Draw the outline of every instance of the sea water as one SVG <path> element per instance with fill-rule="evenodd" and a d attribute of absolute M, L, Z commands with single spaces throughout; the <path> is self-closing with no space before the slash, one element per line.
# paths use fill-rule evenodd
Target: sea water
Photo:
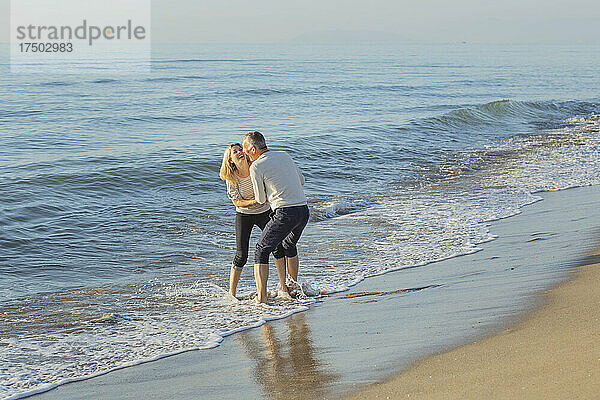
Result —
<path fill-rule="evenodd" d="M 305 174 L 311 219 L 299 244 L 301 280 L 327 301 L 327 294 L 344 290 L 367 277 L 476 251 L 478 244 L 493 239 L 487 223 L 518 213 L 522 207 L 540 199 L 536 192 L 600 184 L 600 54 L 598 46 L 534 45 L 484 45 L 462 44 L 308 45 L 155 45 L 151 75 L 18 75 L 9 73 L 7 45 L 1 45 L 0 109 L 0 398 L 14 398 L 115 369 L 189 350 L 216 347 L 224 336 L 309 308 L 315 298 L 257 306 L 250 300 L 254 287 L 251 265 L 246 266 L 240 285 L 241 301 L 233 301 L 224 294 L 235 249 L 234 210 L 218 173 L 224 149 L 250 129 L 263 132 L 271 149 L 288 151 Z M 273 273 L 269 289 L 274 289 L 277 281 Z M 258 229 L 251 239 L 251 249 L 258 238 Z"/>

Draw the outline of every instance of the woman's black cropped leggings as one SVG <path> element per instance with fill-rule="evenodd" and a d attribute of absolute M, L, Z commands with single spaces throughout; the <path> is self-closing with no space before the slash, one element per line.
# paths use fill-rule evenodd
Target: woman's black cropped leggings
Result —
<path fill-rule="evenodd" d="M 242 270 L 247 261 L 249 249 L 249 243 L 252 230 L 255 225 L 259 227 L 262 231 L 270 218 L 270 214 L 273 212 L 269 210 L 260 214 L 247 214 L 236 212 L 235 228 L 236 234 L 236 254 L 233 261 L 233 268 L 237 270 Z M 285 256 L 282 245 L 280 243 L 272 253 L 275 258 L 279 259 Z"/>

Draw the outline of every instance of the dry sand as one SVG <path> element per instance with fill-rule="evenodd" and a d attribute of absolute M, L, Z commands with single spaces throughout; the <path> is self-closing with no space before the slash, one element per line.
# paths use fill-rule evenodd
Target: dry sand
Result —
<path fill-rule="evenodd" d="M 349 399 L 575 399 L 600 399 L 600 251 L 595 251 L 574 272 L 574 278 L 544 292 L 544 305 L 526 316 L 525 320 L 498 334 L 418 362 L 411 369 L 392 377 L 382 383 L 372 384 L 363 390 L 352 394 Z"/>

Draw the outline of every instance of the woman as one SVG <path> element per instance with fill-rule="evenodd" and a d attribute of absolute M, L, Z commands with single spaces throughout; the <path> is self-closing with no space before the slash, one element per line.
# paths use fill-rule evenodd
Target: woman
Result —
<path fill-rule="evenodd" d="M 230 272 L 230 286 L 229 293 L 235 297 L 237 286 L 243 267 L 247 262 L 250 236 L 254 225 L 263 230 L 270 218 L 271 210 L 268 203 L 260 204 L 255 201 L 252 183 L 249 170 L 251 162 L 249 158 L 244 152 L 241 143 L 232 143 L 225 149 L 219 177 L 227 183 L 227 192 L 228 196 L 236 207 L 235 229 L 236 233 L 236 252 Z M 279 272 L 282 266 L 285 280 L 285 257 L 282 246 L 280 244 L 273 252 Z M 284 282 L 282 287 L 287 289 Z"/>

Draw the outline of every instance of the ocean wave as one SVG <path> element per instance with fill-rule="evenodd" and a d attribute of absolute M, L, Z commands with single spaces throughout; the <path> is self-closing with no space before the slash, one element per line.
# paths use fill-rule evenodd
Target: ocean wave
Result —
<path fill-rule="evenodd" d="M 310 199 L 309 202 L 311 206 L 311 213 L 310 222 L 317 222 L 350 214 L 362 211 L 376 204 L 375 202 L 358 199 L 351 200 L 345 199 L 326 200 L 318 199 Z"/>
<path fill-rule="evenodd" d="M 146 82 L 160 83 L 163 82 L 176 82 L 182 80 L 182 78 L 180 77 L 155 77 L 151 78 L 147 78 L 143 80 Z"/>
<path fill-rule="evenodd" d="M 577 102 L 531 102 L 505 99 L 458 109 L 449 112 L 440 116 L 416 120 L 412 122 L 415 127 L 432 131 L 437 131 L 441 130 L 457 132 L 467 129 L 478 129 L 484 126 L 498 126 L 513 123 L 532 123 L 538 121 L 554 121 L 564 119 L 575 113 L 589 113 L 597 106 L 593 103 Z"/>
<path fill-rule="evenodd" d="M 107 84 L 120 83 L 121 81 L 117 79 L 104 78 L 102 79 L 97 79 L 92 81 L 92 83 L 97 84 Z"/>
<path fill-rule="evenodd" d="M 515 136 L 483 147 L 456 151 L 440 164 L 413 171 L 412 179 L 395 182 L 387 195 L 379 197 L 377 203 L 342 218 L 320 219 L 319 224 L 333 225 L 326 231 L 335 236 L 326 240 L 330 248 L 334 243 L 350 259 L 361 259 L 361 274 L 376 274 L 392 270 L 425 264 L 452 256 L 469 253 L 477 250 L 477 245 L 494 238 L 489 231 L 488 222 L 518 214 L 524 206 L 540 200 L 538 192 L 560 190 L 581 186 L 600 185 L 600 117 L 595 115 L 565 119 L 562 127 L 526 135 Z M 327 269 L 315 275 L 318 288 L 326 292 L 329 284 L 338 287 L 341 283 L 338 276 L 335 280 L 327 280 Z M 346 235 L 346 232 L 368 232 L 372 245 L 367 244 Z M 324 258 L 325 250 L 314 250 L 319 258 Z M 353 277 L 356 272 L 350 265 L 348 273 Z M 364 261 L 367 253 L 370 261 Z M 329 260 L 325 259 L 321 263 L 327 264 Z M 335 248 L 327 250 L 336 253 Z"/>
<path fill-rule="evenodd" d="M 199 80 L 204 80 L 209 79 L 211 78 L 207 76 L 197 75 L 186 75 L 181 77 L 182 79 Z"/>
<path fill-rule="evenodd" d="M 18 110 L 14 111 L 10 110 L 0 110 L 0 119 L 4 119 L 17 118 L 26 117 L 43 114 L 44 112 L 41 110 Z"/>
<path fill-rule="evenodd" d="M 352 92 L 362 93 L 369 92 L 387 92 L 399 94 L 405 94 L 406 96 L 413 95 L 417 92 L 424 93 L 430 93 L 434 87 L 430 85 L 374 85 L 370 86 L 362 85 L 332 85 L 327 85 L 306 86 L 290 87 L 275 87 L 253 88 L 241 90 L 216 92 L 219 95 L 256 95 L 260 96 L 279 95 L 308 95 L 331 94 L 336 93 L 340 94 Z M 235 76 L 237 79 L 241 76 Z"/>
<path fill-rule="evenodd" d="M 56 87 L 71 86 L 77 85 L 77 82 L 57 81 L 50 81 L 48 82 L 43 82 L 38 84 L 38 86 Z"/>
<path fill-rule="evenodd" d="M 205 63 L 220 62 L 239 63 L 243 62 L 256 61 L 260 62 L 265 61 L 275 61 L 271 59 L 228 59 L 222 58 L 224 59 L 180 59 L 158 60 L 153 60 L 152 63 L 155 64 L 165 64 L 188 63 Z"/>
<path fill-rule="evenodd" d="M 362 91 L 366 89 L 371 90 L 386 92 L 402 93 L 411 94 L 417 92 L 429 93 L 434 90 L 439 88 L 439 86 L 429 85 L 404 85 L 393 84 L 389 85 L 376 85 L 368 87 L 357 87 L 355 88 Z"/>
<path fill-rule="evenodd" d="M 223 91 L 219 91 L 215 93 L 217 95 L 236 96 L 266 96 L 289 95 L 300 95 L 314 93 L 320 90 L 319 89 L 307 88 L 272 88 L 267 87 L 263 88 L 258 88 L 240 89 Z"/>

